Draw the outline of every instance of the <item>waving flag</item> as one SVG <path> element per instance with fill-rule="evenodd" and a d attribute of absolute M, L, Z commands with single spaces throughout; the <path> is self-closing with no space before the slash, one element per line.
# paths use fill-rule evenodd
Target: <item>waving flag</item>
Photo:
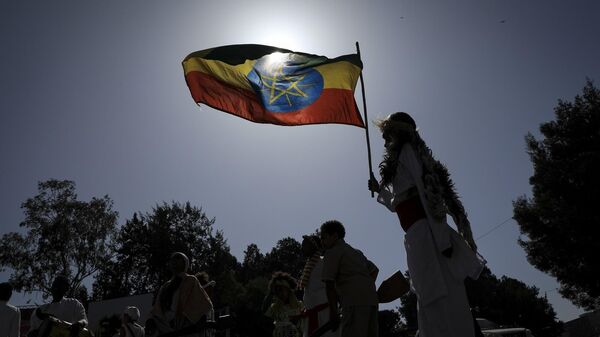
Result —
<path fill-rule="evenodd" d="M 182 63 L 186 81 L 195 102 L 204 104 L 254 122 L 282 125 L 299 125 L 329 123 L 346 124 L 365 127 L 354 99 L 354 90 L 362 68 L 362 63 L 358 55 L 354 54 L 342 56 L 332 59 L 322 56 L 296 52 L 279 48 L 261 45 L 229 45 L 195 52 L 187 56 Z"/>

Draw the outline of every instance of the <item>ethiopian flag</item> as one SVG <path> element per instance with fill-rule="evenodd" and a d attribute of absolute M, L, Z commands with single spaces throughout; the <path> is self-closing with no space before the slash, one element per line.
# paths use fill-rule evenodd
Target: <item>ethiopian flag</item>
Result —
<path fill-rule="evenodd" d="M 195 52 L 187 56 L 182 62 L 186 81 L 195 102 L 204 104 L 254 122 L 282 125 L 299 125 L 329 123 L 346 124 L 365 127 L 354 99 L 354 90 L 362 69 L 362 63 L 358 55 L 354 54 L 341 56 L 333 59 L 264 45 L 229 45 Z"/>

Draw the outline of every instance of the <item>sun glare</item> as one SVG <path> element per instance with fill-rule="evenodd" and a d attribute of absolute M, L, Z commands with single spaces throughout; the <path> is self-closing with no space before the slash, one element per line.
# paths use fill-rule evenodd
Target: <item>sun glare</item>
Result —
<path fill-rule="evenodd" d="M 288 56 L 288 55 L 283 53 L 277 52 L 271 54 L 266 56 L 265 62 L 265 66 L 269 69 L 280 66 L 280 65 L 284 64 Z"/>

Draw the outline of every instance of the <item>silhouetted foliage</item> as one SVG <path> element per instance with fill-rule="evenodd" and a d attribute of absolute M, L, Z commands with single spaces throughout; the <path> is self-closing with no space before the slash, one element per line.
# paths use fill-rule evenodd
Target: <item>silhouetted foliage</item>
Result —
<path fill-rule="evenodd" d="M 267 294 L 267 290 L 269 279 L 262 277 L 258 277 L 249 281 L 243 285 L 244 291 L 238 295 L 237 301 L 233 302 L 232 309 L 236 314 L 237 318 L 237 323 L 234 332 L 239 334 L 240 336 L 255 337 L 272 336 L 273 324 L 271 319 L 267 318 L 261 310 L 264 298 Z"/>
<path fill-rule="evenodd" d="M 498 278 L 486 267 L 477 281 L 468 279 L 466 283 L 470 304 L 476 316 L 488 319 L 504 326 L 523 327 L 530 329 L 535 336 L 560 336 L 562 329 L 561 323 L 557 321 L 556 314 L 546 298 L 539 294 L 539 289 L 533 286 L 529 286 L 518 280 L 505 276 Z"/>
<path fill-rule="evenodd" d="M 477 281 L 467 279 L 466 284 L 470 305 L 476 317 L 488 319 L 503 326 L 512 327 L 524 327 L 530 329 L 535 336 L 560 336 L 562 329 L 561 323 L 557 321 L 555 312 L 545 297 L 541 297 L 537 288 L 529 286 L 518 280 L 504 276 L 499 279 L 486 267 Z M 399 310 L 408 329 L 418 329 L 417 314 L 417 300 L 414 293 L 410 292 L 401 298 L 401 306 Z"/>
<path fill-rule="evenodd" d="M 190 203 L 182 204 L 173 201 L 171 204 L 164 203 L 153 208 L 152 212 L 140 215 L 136 214 L 122 226 L 116 240 L 116 256 L 103 266 L 96 278 L 93 294 L 95 299 L 116 297 L 157 291 L 163 283 L 171 277 L 167 264 L 171 253 L 177 251 L 185 253 L 190 259 L 190 273 L 205 271 L 217 280 L 215 294 L 224 294 L 224 282 L 219 282 L 222 277 L 227 278 L 230 271 L 237 268 L 237 261 L 230 253 L 225 239 L 220 231 L 213 231 L 214 219 L 209 219 L 201 209 L 190 205 Z M 220 305 L 220 297 L 215 298 L 216 305 Z"/>
<path fill-rule="evenodd" d="M 255 244 L 250 244 L 246 250 L 243 263 L 239 264 L 229 252 L 229 248 L 221 232 L 213 230 L 215 219 L 209 219 L 201 209 L 185 204 L 175 203 L 156 206 L 150 213 L 136 214 L 121 227 L 116 239 L 115 257 L 105 263 L 95 279 L 93 297 L 98 300 L 156 291 L 170 276 L 166 265 L 172 251 L 181 251 L 190 257 L 190 272 L 207 271 L 216 282 L 213 301 L 216 308 L 228 307 L 235 314 L 237 322 L 234 331 L 244 336 L 269 336 L 272 330 L 272 323 L 261 310 L 262 302 L 267 292 L 268 279 L 273 271 L 280 270 L 289 271 L 299 275 L 304 264 L 300 243 L 292 238 L 283 238 L 267 255 L 263 255 Z"/>
<path fill-rule="evenodd" d="M 417 307 L 417 298 L 415 294 L 411 291 L 409 291 L 400 298 L 401 305 L 398 310 L 404 321 L 406 328 L 413 331 L 418 328 Z M 407 270 L 404 274 L 407 280 L 410 278 L 409 272 Z"/>
<path fill-rule="evenodd" d="M 538 269 L 555 277 L 561 285 L 559 292 L 577 305 L 586 309 L 600 308 L 600 279 L 596 276 L 600 266 L 600 260 L 594 248 L 598 237 L 591 234 L 600 222 L 600 214 L 597 210 L 600 203 L 600 123 L 600 92 L 589 79 L 581 95 L 577 95 L 572 103 L 560 100 L 555 110 L 556 120 L 541 124 L 540 129 L 543 139 L 537 141 L 531 133 L 526 136 L 527 147 L 534 169 L 534 173 L 530 180 L 533 190 L 533 198 L 520 197 L 514 203 L 514 216 L 525 238 L 519 240 L 520 245 L 526 250 L 528 261 Z"/>
<path fill-rule="evenodd" d="M 302 254 L 301 243 L 289 236 L 278 241 L 276 245 L 265 257 L 265 262 L 266 270 L 270 273 L 276 271 L 283 271 L 288 273 L 295 278 L 299 278 L 303 269 L 305 263 L 305 259 Z"/>
<path fill-rule="evenodd" d="M 265 265 L 265 257 L 260 251 L 256 244 L 250 244 L 244 252 L 244 258 L 241 267 L 240 276 L 241 282 L 246 282 L 257 277 L 264 276 L 269 273 Z"/>
<path fill-rule="evenodd" d="M 392 310 L 380 310 L 378 313 L 379 333 L 379 337 L 398 337 L 403 336 L 403 326 L 399 312 Z"/>
<path fill-rule="evenodd" d="M 14 232 L 5 234 L 0 241 L 0 270 L 11 269 L 10 280 L 18 291 L 42 291 L 45 299 L 49 294 L 51 283 L 57 274 L 66 275 L 71 281 L 71 291 L 66 295 L 74 296 L 82 281 L 96 272 L 103 261 L 109 259 L 112 252 L 111 243 L 115 231 L 118 214 L 112 208 L 113 203 L 109 197 L 93 198 L 88 202 L 77 200 L 74 181 L 52 179 L 38 184 L 38 195 L 25 201 L 21 206 L 26 216 L 20 226 L 27 232 L 23 234 Z"/>

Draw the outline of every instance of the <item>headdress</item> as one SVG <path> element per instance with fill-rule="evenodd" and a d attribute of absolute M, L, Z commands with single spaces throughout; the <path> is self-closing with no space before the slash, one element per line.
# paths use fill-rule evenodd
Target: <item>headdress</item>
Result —
<path fill-rule="evenodd" d="M 299 308 L 300 304 L 294 293 L 293 289 L 296 288 L 296 282 L 294 278 L 288 273 L 279 271 L 274 273 L 271 280 L 269 284 L 269 288 L 271 291 L 274 287 L 279 286 L 284 287 L 290 290 L 289 295 L 289 304 L 284 304 L 279 297 L 275 296 L 273 300 L 272 306 L 278 307 L 289 306 L 295 308 Z"/>
<path fill-rule="evenodd" d="M 288 273 L 280 271 L 278 271 L 273 273 L 272 277 L 269 284 L 269 289 L 271 289 L 275 286 L 283 286 L 290 289 L 294 289 L 296 286 L 296 280 Z"/>
<path fill-rule="evenodd" d="M 417 131 L 416 125 L 414 124 L 414 120 L 410 119 L 410 120 L 393 119 L 394 114 L 393 114 L 384 119 L 376 120 L 375 123 L 383 133 L 388 133 L 396 135 L 403 133 L 410 134 Z M 395 113 L 398 114 L 405 114 L 403 113 Z"/>

